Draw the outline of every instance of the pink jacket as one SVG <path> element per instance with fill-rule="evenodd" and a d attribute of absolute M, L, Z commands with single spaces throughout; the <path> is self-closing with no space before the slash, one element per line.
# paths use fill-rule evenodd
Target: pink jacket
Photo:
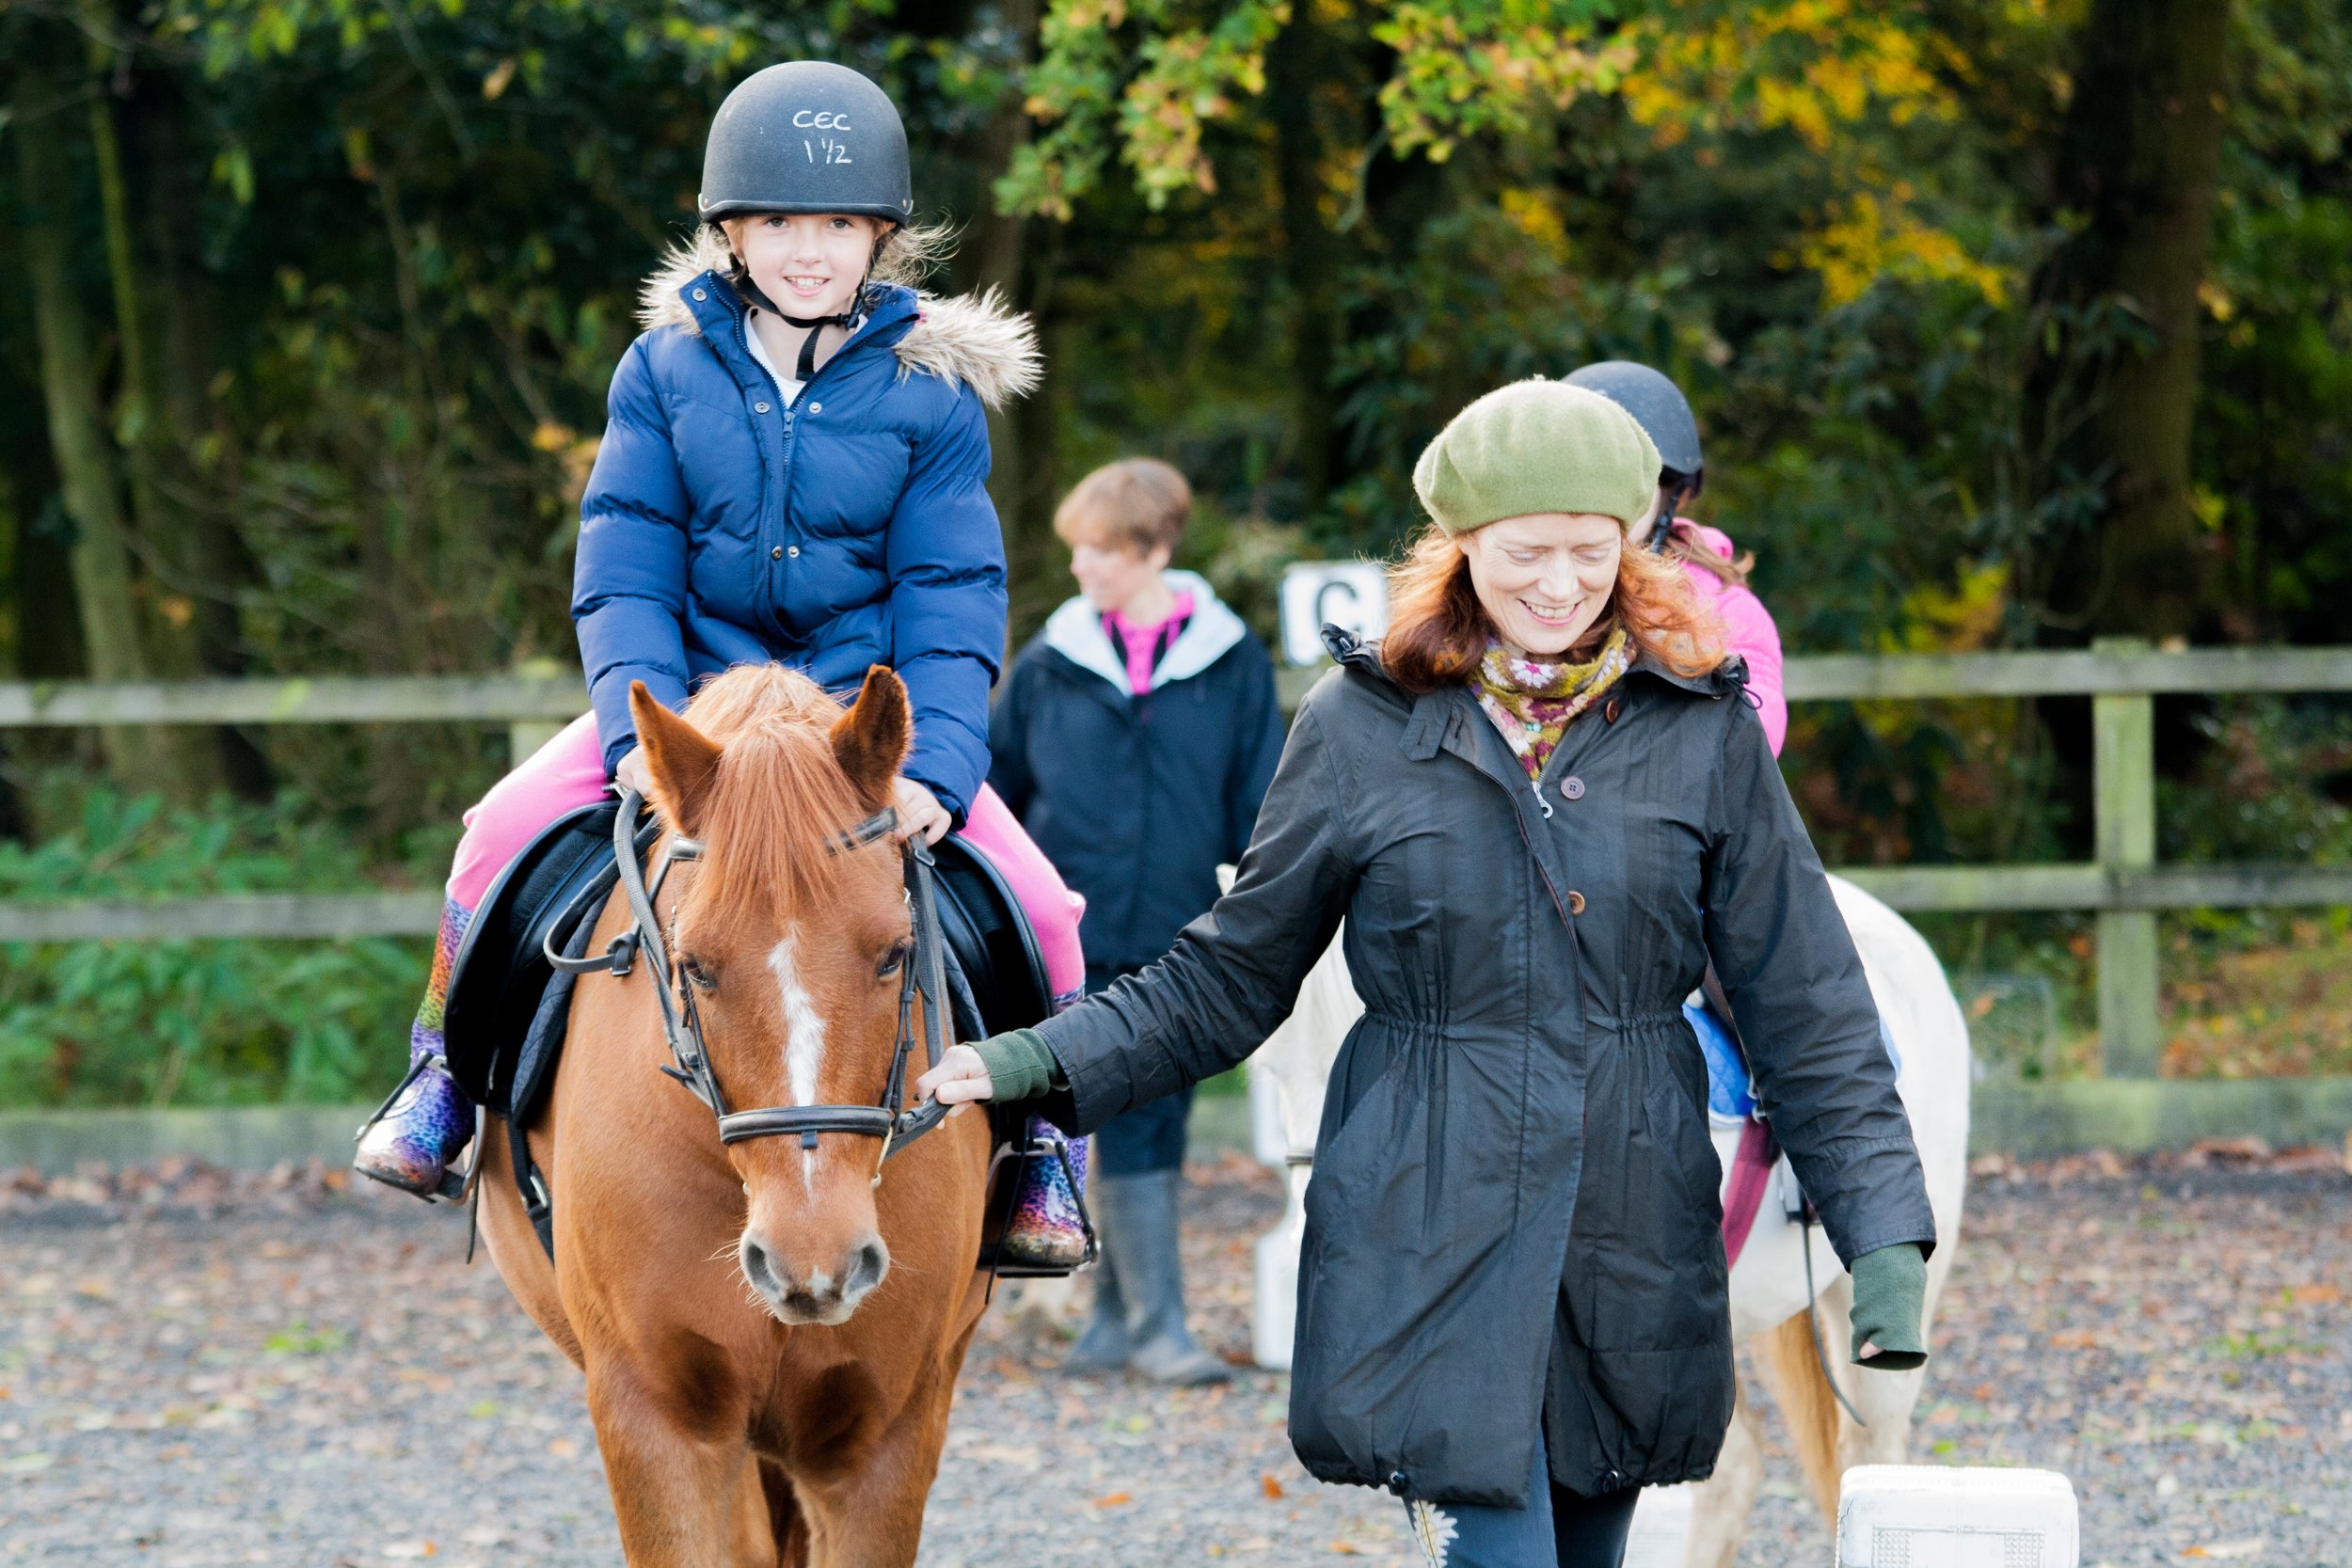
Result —
<path fill-rule="evenodd" d="M 1729 586 L 1700 565 L 1686 562 L 1682 568 L 1703 601 L 1714 610 L 1725 629 L 1728 649 L 1746 660 L 1748 688 L 1774 756 L 1780 753 L 1787 733 L 1788 712 L 1784 690 L 1782 647 L 1774 621 L 1758 597 L 1744 586 Z M 1677 516 L 1676 532 L 1692 539 L 1728 562 L 1736 555 L 1732 542 L 1724 532 Z"/>

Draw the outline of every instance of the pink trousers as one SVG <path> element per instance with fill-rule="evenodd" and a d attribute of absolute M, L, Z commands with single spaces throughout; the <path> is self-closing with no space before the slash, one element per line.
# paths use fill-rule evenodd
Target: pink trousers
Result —
<path fill-rule="evenodd" d="M 474 911 L 499 873 L 544 829 L 563 813 L 596 802 L 607 790 L 599 737 L 593 715 L 583 715 L 501 780 L 463 817 L 467 830 L 458 847 L 447 888 L 449 898 L 468 911 Z M 1056 998 L 1073 997 L 1083 989 L 1085 974 L 1077 927 L 1084 901 L 1070 890 L 996 794 L 984 784 L 968 810 L 963 836 L 989 857 L 1020 901 L 1036 934 Z"/>

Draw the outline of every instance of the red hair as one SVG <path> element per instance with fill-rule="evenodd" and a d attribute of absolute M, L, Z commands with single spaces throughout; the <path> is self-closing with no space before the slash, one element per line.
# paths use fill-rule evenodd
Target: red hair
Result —
<path fill-rule="evenodd" d="M 1390 620 L 1380 645 L 1381 662 L 1392 679 L 1408 690 L 1422 694 L 1470 677 L 1495 630 L 1472 586 L 1468 559 L 1456 538 L 1432 523 L 1390 572 Z M 1715 618 L 1699 600 L 1678 563 L 1628 541 L 1622 551 L 1610 606 L 1575 652 L 1597 646 L 1613 626 L 1623 626 L 1635 648 L 1686 677 L 1709 673 L 1724 660 L 1722 631 Z"/>

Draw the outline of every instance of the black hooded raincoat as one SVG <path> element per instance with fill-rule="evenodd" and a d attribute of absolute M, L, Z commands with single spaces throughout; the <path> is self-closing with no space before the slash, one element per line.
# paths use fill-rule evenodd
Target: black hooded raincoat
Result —
<path fill-rule="evenodd" d="M 1303 704 L 1232 894 L 1185 929 L 1163 960 L 1041 1027 L 1070 1085 L 1061 1114 L 1078 1131 L 1234 1065 L 1279 1024 L 1343 916 L 1353 982 L 1368 1007 L 1334 1065 L 1308 1198 L 1289 1427 L 1299 1457 L 1319 1477 L 1443 1502 L 1523 1506 L 1539 1418 L 1554 1480 L 1586 1495 L 1708 1476 L 1733 1409 L 1734 1374 L 1715 1156 L 1707 1131 L 1703 1055 L 1679 1008 L 1712 957 L 1750 1051 L 1757 1094 L 1842 1259 L 1935 1236 L 1921 1170 L 1860 962 L 1734 667 L 1692 680 L 1642 659 L 1603 704 L 1573 723 L 1534 787 L 1466 687 L 1414 697 L 1388 679 L 1374 650 L 1327 631 L 1340 664 Z"/>

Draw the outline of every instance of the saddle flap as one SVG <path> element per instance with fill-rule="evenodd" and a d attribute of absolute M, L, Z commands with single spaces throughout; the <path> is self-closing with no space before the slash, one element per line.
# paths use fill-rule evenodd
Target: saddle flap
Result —
<path fill-rule="evenodd" d="M 1029 922 L 1003 876 L 982 851 L 960 834 L 950 834 L 934 847 L 934 898 L 948 956 L 965 982 L 966 994 L 955 997 L 959 1035 L 969 1039 L 1035 1025 L 1050 1015 L 1052 994 L 1041 953 Z M 967 1006 L 977 1013 L 977 1034 L 962 1015 Z"/>
<path fill-rule="evenodd" d="M 453 962 L 443 1019 L 444 1048 L 452 1076 L 471 1098 L 501 1116 L 511 1114 L 518 1056 L 547 997 L 552 973 L 543 950 L 552 933 L 559 948 L 582 927 L 592 926 L 616 878 L 612 839 L 617 802 L 608 799 L 565 814 L 540 832 L 501 874 L 474 913 Z M 641 832 L 641 850 L 660 831 L 651 818 Z"/>

